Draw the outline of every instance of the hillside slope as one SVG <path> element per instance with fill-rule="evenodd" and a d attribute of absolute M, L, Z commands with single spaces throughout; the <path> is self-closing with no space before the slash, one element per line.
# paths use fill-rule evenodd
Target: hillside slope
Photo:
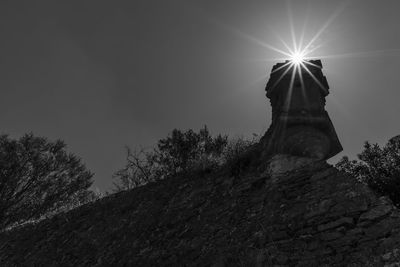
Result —
<path fill-rule="evenodd" d="M 400 213 L 386 198 L 377 198 L 368 188 L 323 162 L 317 162 L 282 175 L 272 177 L 268 174 L 251 173 L 236 178 L 223 172 L 203 176 L 177 177 L 117 194 L 45 221 L 0 234 L 0 266 L 274 266 L 320 266 L 324 264 L 331 266 L 381 266 L 400 261 L 400 252 L 397 248 L 400 244 Z"/>

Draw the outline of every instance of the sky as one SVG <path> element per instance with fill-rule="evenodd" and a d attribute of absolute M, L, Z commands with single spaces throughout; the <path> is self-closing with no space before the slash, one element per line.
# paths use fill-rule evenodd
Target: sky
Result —
<path fill-rule="evenodd" d="M 254 133 L 263 135 L 271 122 L 271 108 L 264 89 L 273 65 L 286 59 L 275 48 L 286 51 L 283 41 L 293 48 L 293 33 L 298 44 L 304 28 L 304 43 L 313 40 L 311 58 L 321 58 L 324 72 L 330 86 L 330 94 L 327 98 L 326 107 L 345 151 L 330 160 L 332 164 L 345 155 L 354 158 L 366 140 L 383 145 L 390 138 L 400 133 L 399 113 L 400 83 L 399 67 L 400 55 L 400 2 L 396 0 L 355 0 L 343 1 L 321 0 L 272 1 L 264 0 L 189 0 L 73 1 L 37 1 L 1 0 L 0 5 L 0 132 L 17 138 L 28 132 L 54 140 L 61 139 L 65 141 L 69 151 L 79 156 L 94 174 L 94 187 L 104 191 L 112 189 L 112 174 L 123 166 L 125 161 L 125 145 L 136 148 L 153 146 L 175 128 L 197 130 L 207 125 L 212 134 L 249 137 Z"/>

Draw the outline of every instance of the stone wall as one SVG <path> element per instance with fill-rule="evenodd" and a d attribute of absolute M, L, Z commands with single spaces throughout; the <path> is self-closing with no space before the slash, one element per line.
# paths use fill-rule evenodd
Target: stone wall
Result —
<path fill-rule="evenodd" d="M 286 173 L 273 174 L 265 173 L 249 173 L 236 178 L 223 171 L 208 175 L 194 175 L 190 177 L 178 177 L 140 187 L 128 192 L 122 192 L 34 225 L 29 225 L 0 234 L 0 266 L 297 266 L 398 266 L 400 257 L 399 243 L 400 213 L 386 198 L 378 198 L 366 187 L 358 183 L 352 178 L 323 162 L 314 162 Z"/>

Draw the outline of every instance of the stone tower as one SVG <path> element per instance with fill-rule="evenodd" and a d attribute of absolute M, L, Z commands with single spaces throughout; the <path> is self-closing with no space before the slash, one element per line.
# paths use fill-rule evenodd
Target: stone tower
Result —
<path fill-rule="evenodd" d="M 267 97 L 269 98 L 272 106 L 272 123 L 264 139 L 265 153 L 270 156 L 276 154 L 287 154 L 296 156 L 320 159 L 327 159 L 337 154 L 342 151 L 342 147 L 339 141 L 332 123 L 325 109 L 325 98 L 329 93 L 329 87 L 326 79 L 322 72 L 322 65 L 320 60 L 304 61 L 304 64 L 295 65 L 288 61 L 284 63 L 279 63 L 273 66 L 270 78 L 266 86 Z"/>

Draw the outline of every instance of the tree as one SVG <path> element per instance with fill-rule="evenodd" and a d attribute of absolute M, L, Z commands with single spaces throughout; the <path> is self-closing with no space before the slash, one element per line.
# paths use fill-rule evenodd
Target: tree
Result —
<path fill-rule="evenodd" d="M 66 152 L 66 146 L 63 142 L 59 140 L 52 142 L 42 137 L 36 137 L 32 134 L 27 134 L 16 140 L 4 135 L 0 136 L 0 230 L 15 223 L 32 219 L 37 219 L 47 213 L 56 211 L 63 208 L 92 200 L 96 197 L 94 193 L 88 190 L 92 183 L 92 178 L 93 174 L 87 170 L 79 158 L 72 154 Z"/>
<path fill-rule="evenodd" d="M 252 140 L 247 140 L 242 137 L 240 138 L 228 139 L 227 135 L 218 135 L 213 138 L 205 125 L 198 133 L 191 130 L 183 131 L 175 129 L 165 138 L 158 140 L 156 148 L 149 150 L 142 149 L 136 150 L 132 150 L 126 146 L 126 166 L 113 175 L 115 191 L 128 190 L 144 184 L 180 174 L 196 172 L 196 171 L 209 172 L 217 169 L 228 163 L 233 172 L 239 173 L 241 169 L 247 165 L 247 157 L 242 157 L 248 149 L 259 140 L 256 134 Z"/>
<path fill-rule="evenodd" d="M 400 137 L 396 137 L 389 140 L 389 142 L 382 148 L 377 144 L 372 145 L 368 142 L 365 142 L 363 151 L 357 156 L 359 160 L 349 160 L 347 156 L 343 157 L 336 165 L 337 168 L 350 174 L 360 181 L 366 184 L 378 194 L 380 195 L 389 197 L 395 205 L 400 207 Z"/>
<path fill-rule="evenodd" d="M 154 160 L 152 160 L 153 154 L 142 149 L 138 150 L 132 150 L 126 145 L 126 163 L 125 167 L 121 169 L 114 173 L 113 177 L 116 181 L 113 182 L 114 187 L 114 191 L 118 192 L 125 190 L 129 190 L 149 182 L 157 180 L 157 177 L 155 176 L 156 168 Z"/>
<path fill-rule="evenodd" d="M 192 130 L 182 131 L 175 128 L 166 138 L 158 140 L 156 148 L 149 151 L 142 149 L 132 151 L 129 147 L 126 148 L 127 154 L 125 167 L 115 173 L 113 177 L 116 181 L 114 183 L 115 191 L 127 190 L 151 182 L 184 173 L 200 170 L 213 169 L 221 164 L 221 158 L 225 148 L 228 143 L 227 136 L 219 135 L 215 137 L 211 136 L 206 125 L 197 133 Z"/>
<path fill-rule="evenodd" d="M 208 129 L 206 126 L 197 133 L 190 129 L 184 132 L 174 129 L 170 135 L 166 138 L 158 141 L 157 147 L 154 151 L 152 159 L 158 167 L 158 175 L 165 176 L 174 176 L 180 173 L 184 173 L 194 169 L 211 167 L 211 168 L 218 164 L 218 160 L 227 144 L 228 137 L 220 135 L 213 137 L 209 133 Z"/>

